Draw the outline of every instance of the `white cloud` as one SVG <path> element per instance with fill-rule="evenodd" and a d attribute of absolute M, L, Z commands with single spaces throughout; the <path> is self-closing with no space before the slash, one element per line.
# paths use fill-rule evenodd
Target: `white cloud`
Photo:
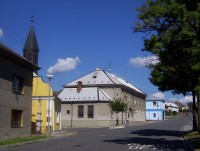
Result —
<path fill-rule="evenodd" d="M 63 59 L 60 58 L 58 59 L 56 64 L 51 67 L 48 68 L 47 73 L 49 74 L 53 74 L 61 72 L 69 71 L 74 70 L 79 63 L 80 63 L 80 59 L 77 57 L 73 58 L 69 58 Z"/>
<path fill-rule="evenodd" d="M 167 101 L 170 102 L 180 101 L 176 98 L 171 98 Z"/>
<path fill-rule="evenodd" d="M 192 96 L 185 96 L 185 97 L 180 99 L 180 103 L 185 104 L 189 103 L 187 102 L 192 102 L 192 98 L 193 100 Z"/>
<path fill-rule="evenodd" d="M 4 33 L 3 31 L 4 30 L 0 28 L 0 37 L 2 37 Z"/>
<path fill-rule="evenodd" d="M 165 99 L 165 95 L 161 92 L 158 92 L 153 94 L 147 99 L 154 100 L 164 100 Z"/>
<path fill-rule="evenodd" d="M 130 62 L 132 66 L 138 68 L 145 67 L 150 64 L 155 64 L 159 62 L 159 61 L 157 56 L 149 56 L 145 57 L 142 57 L 130 58 Z"/>
<path fill-rule="evenodd" d="M 186 96 L 180 99 L 175 98 L 171 98 L 167 101 L 169 102 L 173 102 L 177 101 L 184 105 L 185 105 L 189 102 L 192 102 L 192 96 Z"/>

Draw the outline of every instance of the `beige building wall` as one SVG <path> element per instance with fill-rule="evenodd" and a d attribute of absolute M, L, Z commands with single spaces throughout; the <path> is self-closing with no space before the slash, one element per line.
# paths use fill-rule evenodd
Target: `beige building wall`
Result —
<path fill-rule="evenodd" d="M 123 90 L 120 88 L 100 88 L 103 90 L 112 98 L 119 98 L 125 101 L 128 105 L 128 107 L 124 117 L 126 118 L 127 117 L 129 118 L 130 122 L 133 121 L 145 121 L 146 119 L 146 102 L 146 98 L 138 97 L 140 96 L 135 96 L 135 95 L 125 91 L 121 91 Z"/>
<path fill-rule="evenodd" d="M 109 108 L 108 103 L 81 103 L 77 104 L 62 104 L 61 107 L 62 123 L 62 127 L 106 127 L 112 125 L 116 124 L 115 123 L 116 116 L 112 114 L 110 107 Z M 94 105 L 94 118 L 88 118 L 87 115 L 87 106 L 89 105 Z M 82 118 L 78 118 L 78 105 L 83 105 L 84 107 L 84 117 Z"/>

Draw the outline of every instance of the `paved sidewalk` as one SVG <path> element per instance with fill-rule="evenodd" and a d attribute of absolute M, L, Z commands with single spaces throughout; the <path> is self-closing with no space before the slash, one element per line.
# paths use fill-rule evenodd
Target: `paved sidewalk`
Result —
<path fill-rule="evenodd" d="M 182 131 L 187 132 L 192 130 L 193 123 L 191 122 L 187 124 L 182 127 Z"/>
<path fill-rule="evenodd" d="M 74 131 L 62 130 L 61 131 L 57 131 L 52 133 L 51 136 L 56 137 L 66 136 L 78 134 L 78 132 Z"/>
<path fill-rule="evenodd" d="M 182 127 L 181 131 L 183 139 L 183 140 L 186 144 L 188 148 L 189 151 L 194 151 L 194 149 L 192 145 L 187 138 L 184 137 L 184 133 L 187 132 L 192 131 L 193 123 L 191 122 L 187 124 Z"/>

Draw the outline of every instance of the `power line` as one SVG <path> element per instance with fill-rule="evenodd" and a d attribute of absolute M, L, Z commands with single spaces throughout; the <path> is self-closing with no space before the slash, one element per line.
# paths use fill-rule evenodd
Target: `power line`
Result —
<path fill-rule="evenodd" d="M 12 41 L 13 41 L 20 46 L 22 46 L 24 43 L 24 41 L 20 34 L 17 33 L 16 30 L 13 30 L 8 26 L 1 23 L 0 28 L 2 28 L 3 32 L 5 33 L 2 35 L 7 37 Z"/>

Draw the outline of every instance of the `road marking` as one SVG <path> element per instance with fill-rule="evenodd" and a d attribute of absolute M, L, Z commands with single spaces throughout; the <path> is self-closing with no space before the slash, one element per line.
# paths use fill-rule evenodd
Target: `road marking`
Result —
<path fill-rule="evenodd" d="M 169 144 L 155 145 L 141 144 L 143 145 L 134 143 L 132 144 L 126 144 L 128 145 L 128 149 L 131 150 L 151 150 L 149 149 L 154 150 L 162 150 L 172 148 L 174 148 L 174 145 L 173 144 Z"/>
<path fill-rule="evenodd" d="M 107 135 L 102 134 L 99 136 L 104 137 Z"/>
<path fill-rule="evenodd" d="M 149 150 L 150 149 L 157 150 L 158 148 L 153 145 L 148 145 L 144 144 L 142 145 L 134 143 L 132 144 L 128 144 L 128 149 L 131 150 Z"/>

